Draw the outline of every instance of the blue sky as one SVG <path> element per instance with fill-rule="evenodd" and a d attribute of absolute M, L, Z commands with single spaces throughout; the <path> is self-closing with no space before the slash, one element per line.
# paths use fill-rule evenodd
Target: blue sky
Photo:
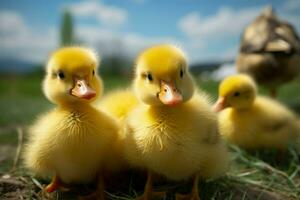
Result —
<path fill-rule="evenodd" d="M 240 36 L 244 27 L 260 13 L 265 6 L 273 5 L 279 16 L 293 23 L 299 32 L 300 28 L 300 1 L 296 0 L 281 1 L 277 0 L 258 0 L 248 1 L 236 0 L 222 1 L 188 0 L 159 0 L 85 0 L 69 1 L 53 0 L 49 1 L 43 0 L 0 0 L 0 59 L 12 58 L 38 62 L 44 62 L 51 51 L 58 47 L 60 22 L 63 9 L 68 8 L 74 16 L 76 37 L 83 41 L 85 45 L 93 47 L 104 56 L 116 52 L 124 54 L 134 58 L 141 49 L 157 43 L 173 43 L 183 48 L 186 52 L 191 63 L 196 62 L 215 60 L 233 59 L 237 53 Z"/>

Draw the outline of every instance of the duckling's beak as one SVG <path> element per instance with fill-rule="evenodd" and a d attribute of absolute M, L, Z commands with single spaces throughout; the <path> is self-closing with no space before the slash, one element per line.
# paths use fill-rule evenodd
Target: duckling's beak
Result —
<path fill-rule="evenodd" d="M 158 94 L 158 96 L 161 102 L 166 105 L 171 106 L 177 105 L 178 103 L 182 102 L 182 96 L 179 91 L 176 87 L 174 83 L 172 81 L 170 82 L 166 82 L 161 80 L 160 87 L 160 91 Z"/>
<path fill-rule="evenodd" d="M 224 109 L 228 106 L 226 102 L 226 98 L 224 97 L 219 97 L 219 98 L 215 104 L 214 104 L 212 108 L 214 112 L 219 112 Z"/>
<path fill-rule="evenodd" d="M 79 79 L 75 78 L 75 82 L 74 86 L 71 90 L 71 95 L 75 96 L 76 97 L 84 99 L 89 100 L 94 97 L 96 96 L 96 92 L 89 86 L 88 81 L 87 81 L 84 79 Z"/>

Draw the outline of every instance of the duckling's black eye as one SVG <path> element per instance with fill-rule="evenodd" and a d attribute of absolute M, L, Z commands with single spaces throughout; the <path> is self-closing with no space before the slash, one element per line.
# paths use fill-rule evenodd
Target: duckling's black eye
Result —
<path fill-rule="evenodd" d="M 147 75 L 147 79 L 150 81 L 154 80 L 153 79 L 152 75 L 149 73 Z"/>
<path fill-rule="evenodd" d="M 57 72 L 59 73 L 57 74 L 60 79 L 64 79 L 65 77 L 64 73 L 60 71 L 61 72 Z"/>
<path fill-rule="evenodd" d="M 93 69 L 92 74 L 95 75 L 95 70 L 94 71 Z"/>
<path fill-rule="evenodd" d="M 180 76 L 182 79 L 184 74 L 182 68 L 180 71 Z"/>
<path fill-rule="evenodd" d="M 235 92 L 234 95 L 236 97 L 240 96 L 240 93 L 239 92 Z"/>

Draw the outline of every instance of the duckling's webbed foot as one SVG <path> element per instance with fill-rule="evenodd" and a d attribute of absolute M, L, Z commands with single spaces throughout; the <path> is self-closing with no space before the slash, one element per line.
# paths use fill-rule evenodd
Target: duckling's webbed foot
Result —
<path fill-rule="evenodd" d="M 144 191 L 143 195 L 137 197 L 136 200 L 149 200 L 154 199 L 154 197 L 160 198 L 164 198 L 166 194 L 166 192 L 164 191 L 153 191 L 153 177 L 152 173 L 148 171 L 147 176 L 147 180 Z"/>
<path fill-rule="evenodd" d="M 86 196 L 81 197 L 78 199 L 85 200 L 105 200 L 105 196 L 104 187 L 105 189 L 103 177 L 101 174 L 98 178 L 97 188 L 96 191 Z"/>
<path fill-rule="evenodd" d="M 193 184 L 192 189 L 190 194 L 182 195 L 184 194 L 176 194 L 176 200 L 201 200 L 199 196 L 198 188 L 199 176 L 197 175 L 195 175 L 193 179 Z"/>
<path fill-rule="evenodd" d="M 62 184 L 58 176 L 56 174 L 52 179 L 51 183 L 46 186 L 45 191 L 49 193 L 51 193 L 55 191 L 59 188 L 65 188 L 61 186 L 63 185 Z"/>

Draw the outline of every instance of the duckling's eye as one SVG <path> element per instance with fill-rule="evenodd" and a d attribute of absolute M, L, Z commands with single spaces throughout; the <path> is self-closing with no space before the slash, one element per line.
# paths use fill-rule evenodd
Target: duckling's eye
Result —
<path fill-rule="evenodd" d="M 239 92 L 235 92 L 234 95 L 236 97 L 240 96 L 240 93 Z"/>
<path fill-rule="evenodd" d="M 180 76 L 182 79 L 184 74 L 182 68 L 180 71 Z"/>
<path fill-rule="evenodd" d="M 153 79 L 152 75 L 149 73 L 147 75 L 147 79 L 150 81 L 154 80 Z"/>
<path fill-rule="evenodd" d="M 92 74 L 95 75 L 95 70 L 94 71 L 93 69 Z"/>
<path fill-rule="evenodd" d="M 60 71 L 59 70 L 58 74 L 57 74 L 60 79 L 64 79 L 65 77 L 64 73 Z"/>

